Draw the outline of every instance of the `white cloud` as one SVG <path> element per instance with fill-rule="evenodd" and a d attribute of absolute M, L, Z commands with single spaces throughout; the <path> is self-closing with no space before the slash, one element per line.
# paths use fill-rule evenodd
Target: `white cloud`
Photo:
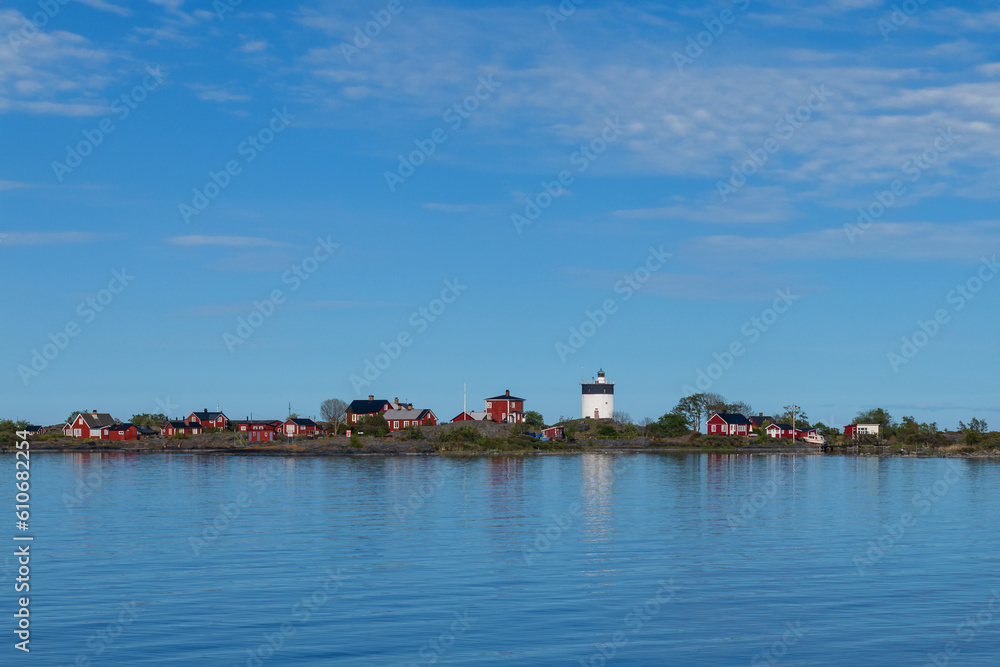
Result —
<path fill-rule="evenodd" d="M 0 235 L 0 244 L 7 246 L 27 245 L 25 246 L 83 243 L 95 242 L 99 238 L 98 234 L 85 232 L 7 232 Z"/>
<path fill-rule="evenodd" d="M 187 86 L 195 91 L 196 97 L 201 100 L 205 101 L 225 103 L 226 102 L 245 102 L 251 99 L 249 95 L 233 92 L 222 86 L 191 83 Z"/>
<path fill-rule="evenodd" d="M 259 237 L 229 236 L 190 235 L 167 238 L 167 242 L 172 245 L 183 246 L 244 247 L 281 247 L 289 244 Z"/>

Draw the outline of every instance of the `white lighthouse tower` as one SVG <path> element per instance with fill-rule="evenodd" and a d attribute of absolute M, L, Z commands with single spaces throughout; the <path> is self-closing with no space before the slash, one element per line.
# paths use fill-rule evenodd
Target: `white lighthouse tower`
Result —
<path fill-rule="evenodd" d="M 599 371 L 598 376 L 589 383 L 582 382 L 582 418 L 608 419 L 612 418 L 614 410 L 614 382 L 607 382 L 603 369 Z"/>

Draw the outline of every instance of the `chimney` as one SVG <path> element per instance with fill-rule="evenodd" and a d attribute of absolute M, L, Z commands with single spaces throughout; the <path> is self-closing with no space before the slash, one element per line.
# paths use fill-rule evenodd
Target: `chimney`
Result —
<path fill-rule="evenodd" d="M 96 410 L 92 410 L 92 415 L 97 415 L 97 411 Z"/>
<path fill-rule="evenodd" d="M 394 399 L 394 405 L 398 408 L 400 404 L 399 403 L 399 399 L 400 398 L 396 397 Z"/>
<path fill-rule="evenodd" d="M 759 414 L 760 417 L 763 417 L 763 413 L 761 411 Z"/>
<path fill-rule="evenodd" d="M 510 391 L 511 390 L 507 389 L 505 394 L 508 398 L 510 395 Z"/>
<path fill-rule="evenodd" d="M 411 403 L 410 402 L 407 406 L 407 407 L 409 410 L 413 410 L 413 404 Z"/>
<path fill-rule="evenodd" d="M 369 401 L 374 401 L 374 395 L 369 395 L 368 398 Z"/>

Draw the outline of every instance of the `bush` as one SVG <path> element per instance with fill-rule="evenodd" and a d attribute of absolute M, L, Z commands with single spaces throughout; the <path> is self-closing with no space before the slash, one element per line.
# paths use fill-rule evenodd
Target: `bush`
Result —
<path fill-rule="evenodd" d="M 618 437 L 618 432 L 613 425 L 609 424 L 600 424 L 597 428 L 596 432 L 598 436 L 603 437 Z"/>
<path fill-rule="evenodd" d="M 426 439 L 424 435 L 419 427 L 409 427 L 407 430 L 406 440 L 422 440 Z"/>
<path fill-rule="evenodd" d="M 172 439 L 181 440 L 186 440 L 191 438 L 191 435 L 186 433 L 175 433 L 172 437 Z"/>
<path fill-rule="evenodd" d="M 473 442 L 479 440 L 484 439 L 482 435 L 478 429 L 471 425 L 460 425 L 462 426 L 452 427 L 442 432 L 439 437 L 439 442 Z"/>
<path fill-rule="evenodd" d="M 359 448 L 357 449 L 363 448 L 364 444 L 363 443 L 357 434 L 352 434 L 349 441 L 349 446 L 355 448 Z"/>

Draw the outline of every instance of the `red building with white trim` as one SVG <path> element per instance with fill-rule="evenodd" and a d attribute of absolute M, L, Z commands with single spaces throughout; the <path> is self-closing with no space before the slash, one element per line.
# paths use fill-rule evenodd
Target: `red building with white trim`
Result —
<path fill-rule="evenodd" d="M 284 435 L 292 437 L 303 435 L 308 435 L 319 434 L 322 430 L 320 426 L 310 419 L 304 418 L 288 418 L 281 426 L 281 430 Z"/>
<path fill-rule="evenodd" d="M 524 415 L 524 403 L 525 399 L 510 395 L 510 390 L 506 390 L 505 394 L 485 399 L 486 409 L 490 420 L 500 423 L 522 423 Z"/>
<path fill-rule="evenodd" d="M 751 421 L 741 414 L 729 413 L 717 413 L 707 421 L 707 434 L 738 435 L 748 436 L 751 431 Z"/>
<path fill-rule="evenodd" d="M 228 427 L 229 421 L 227 417 L 221 412 L 211 412 L 206 409 L 201 412 L 193 412 L 184 420 L 189 423 L 196 423 L 202 426 L 203 429 L 210 428 L 224 429 Z"/>

